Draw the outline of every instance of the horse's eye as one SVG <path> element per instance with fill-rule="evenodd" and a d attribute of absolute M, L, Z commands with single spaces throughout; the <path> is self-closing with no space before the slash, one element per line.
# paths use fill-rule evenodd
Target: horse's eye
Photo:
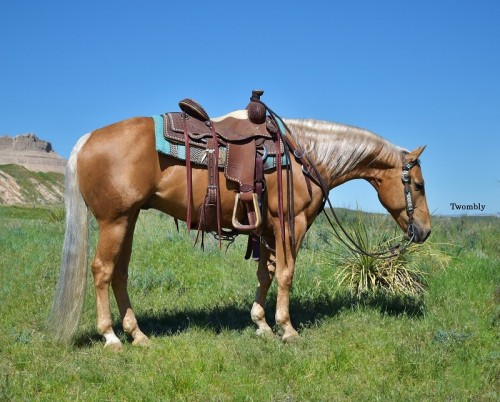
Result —
<path fill-rule="evenodd" d="M 415 182 L 415 187 L 417 191 L 422 192 L 424 191 L 424 185 L 423 183 L 419 183 Z"/>

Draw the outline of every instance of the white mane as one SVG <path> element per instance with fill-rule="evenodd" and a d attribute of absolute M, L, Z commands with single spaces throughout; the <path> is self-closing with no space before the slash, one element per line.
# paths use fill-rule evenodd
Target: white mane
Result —
<path fill-rule="evenodd" d="M 369 131 L 355 127 L 331 122 L 308 119 L 284 119 L 298 144 L 318 166 L 323 166 L 335 178 L 350 172 L 361 162 L 371 157 L 369 163 L 380 162 L 395 166 L 401 157 L 402 148 L 396 146 L 379 136 Z"/>

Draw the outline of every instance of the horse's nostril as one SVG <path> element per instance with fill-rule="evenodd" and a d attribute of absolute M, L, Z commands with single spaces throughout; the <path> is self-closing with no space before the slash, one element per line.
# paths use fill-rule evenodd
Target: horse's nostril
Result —
<path fill-rule="evenodd" d="M 430 236 L 431 230 L 426 230 L 421 228 L 417 225 L 414 226 L 414 231 L 413 242 L 420 244 L 424 243 L 428 238 Z M 405 235 L 408 236 L 408 234 Z"/>
<path fill-rule="evenodd" d="M 429 231 L 417 231 L 416 234 L 415 238 L 415 242 L 421 244 L 425 242 L 428 238 L 430 236 L 431 230 L 427 230 Z"/>

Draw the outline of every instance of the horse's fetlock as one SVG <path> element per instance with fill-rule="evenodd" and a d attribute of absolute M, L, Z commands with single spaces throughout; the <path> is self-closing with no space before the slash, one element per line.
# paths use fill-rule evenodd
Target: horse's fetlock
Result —
<path fill-rule="evenodd" d="M 105 336 L 108 333 L 113 333 L 112 324 L 112 322 L 107 320 L 103 320 L 103 321 L 97 323 L 97 329 L 98 333 Z"/>
<path fill-rule="evenodd" d="M 257 323 L 262 321 L 265 320 L 265 310 L 259 305 L 255 303 L 251 311 L 251 318 L 254 323 Z"/>
<path fill-rule="evenodd" d="M 128 334 L 129 334 L 133 336 L 135 331 L 138 329 L 137 322 L 135 319 L 133 320 L 129 318 L 125 318 L 122 323 L 124 331 Z"/>
<path fill-rule="evenodd" d="M 277 312 L 275 316 L 276 322 L 279 326 L 283 327 L 290 324 L 290 318 L 289 314 Z"/>

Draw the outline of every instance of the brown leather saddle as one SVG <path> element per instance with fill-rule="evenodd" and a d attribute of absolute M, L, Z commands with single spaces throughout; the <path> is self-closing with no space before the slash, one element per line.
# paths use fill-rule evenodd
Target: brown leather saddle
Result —
<path fill-rule="evenodd" d="M 191 191 L 192 184 L 191 171 L 191 162 L 207 164 L 208 186 L 205 200 L 198 212 L 198 229 L 204 231 L 216 231 L 221 237 L 220 206 L 219 169 L 223 169 L 226 179 L 235 183 L 237 188 L 232 218 L 232 225 L 236 231 L 257 234 L 262 224 L 261 199 L 264 188 L 263 164 L 265 159 L 272 155 L 278 161 L 282 161 L 283 145 L 279 138 L 278 128 L 274 120 L 266 114 L 266 106 L 259 100 L 264 91 L 253 91 L 250 101 L 245 110 L 234 112 L 221 118 L 211 119 L 203 107 L 191 99 L 184 99 L 179 104 L 182 112 L 165 113 L 164 118 L 164 137 L 171 142 L 184 145 L 188 182 L 188 206 L 187 221 L 189 226 L 191 219 L 190 207 L 192 198 Z M 242 208 L 245 213 L 241 213 Z"/>

